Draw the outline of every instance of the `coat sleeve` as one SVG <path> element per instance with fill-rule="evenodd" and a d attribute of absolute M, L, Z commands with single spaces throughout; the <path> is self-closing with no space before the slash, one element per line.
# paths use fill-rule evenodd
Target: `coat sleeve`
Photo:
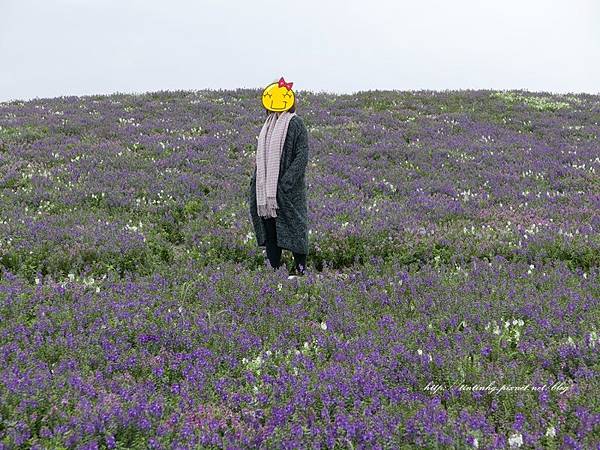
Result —
<path fill-rule="evenodd" d="M 283 175 L 280 180 L 281 185 L 284 192 L 290 191 L 293 187 L 301 178 L 305 171 L 307 165 L 309 152 L 308 141 L 308 135 L 307 130 L 303 122 L 300 120 L 294 141 L 294 157 L 289 166 Z"/>

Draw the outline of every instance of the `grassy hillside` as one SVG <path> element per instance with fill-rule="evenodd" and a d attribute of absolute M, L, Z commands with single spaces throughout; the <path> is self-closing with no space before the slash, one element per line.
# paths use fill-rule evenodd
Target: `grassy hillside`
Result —
<path fill-rule="evenodd" d="M 264 120 L 257 89 L 54 98 L 0 104 L 0 449 L 7 448 L 408 448 L 507 448 L 593 448 L 600 443 L 599 361 L 600 303 L 600 96 L 518 91 L 374 91 L 345 95 L 297 92 L 298 110 L 309 130 L 310 155 L 307 173 L 310 244 L 307 278 L 288 281 L 286 269 L 270 272 L 252 231 L 247 202 L 257 136 Z"/>

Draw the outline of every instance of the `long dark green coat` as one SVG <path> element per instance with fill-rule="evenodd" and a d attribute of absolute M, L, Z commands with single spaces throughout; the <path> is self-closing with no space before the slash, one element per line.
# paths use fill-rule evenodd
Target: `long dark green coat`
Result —
<path fill-rule="evenodd" d="M 308 226 L 307 197 L 305 175 L 309 151 L 307 130 L 302 119 L 296 115 L 290 121 L 281 156 L 276 198 L 278 205 L 276 223 L 277 245 L 284 249 L 303 254 L 308 254 Z M 261 219 L 257 214 L 256 191 L 256 167 L 250 182 L 248 196 L 249 210 L 257 241 L 258 246 L 266 246 L 266 233 Z"/>

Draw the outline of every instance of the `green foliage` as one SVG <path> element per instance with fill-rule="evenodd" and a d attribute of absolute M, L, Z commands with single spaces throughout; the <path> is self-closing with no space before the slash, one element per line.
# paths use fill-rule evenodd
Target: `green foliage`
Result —
<path fill-rule="evenodd" d="M 0 126 L 0 142 L 4 141 L 18 143 L 31 143 L 43 138 L 47 135 L 49 131 L 48 127 L 33 125 L 32 124 L 19 127 L 10 127 Z"/>
<path fill-rule="evenodd" d="M 532 108 L 538 111 L 556 111 L 560 109 L 570 107 L 569 103 L 557 101 L 553 101 L 548 98 L 530 95 L 527 96 L 511 92 L 495 92 L 490 95 L 494 98 L 498 98 L 508 103 L 523 103 Z"/>

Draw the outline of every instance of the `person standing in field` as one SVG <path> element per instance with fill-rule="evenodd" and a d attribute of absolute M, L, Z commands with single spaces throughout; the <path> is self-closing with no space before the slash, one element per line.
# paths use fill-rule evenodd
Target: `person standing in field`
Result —
<path fill-rule="evenodd" d="M 283 77 L 265 87 L 262 96 L 262 103 L 267 115 L 259 135 L 253 175 L 251 179 L 249 196 L 250 214 L 258 246 L 265 247 L 270 266 L 276 270 L 280 267 L 282 250 L 286 249 L 292 252 L 296 264 L 289 272 L 290 277 L 305 275 L 306 260 L 308 253 L 308 227 L 307 198 L 305 176 L 309 151 L 307 130 L 301 117 L 296 114 L 296 98 L 291 88 L 293 83 L 286 83 Z"/>

